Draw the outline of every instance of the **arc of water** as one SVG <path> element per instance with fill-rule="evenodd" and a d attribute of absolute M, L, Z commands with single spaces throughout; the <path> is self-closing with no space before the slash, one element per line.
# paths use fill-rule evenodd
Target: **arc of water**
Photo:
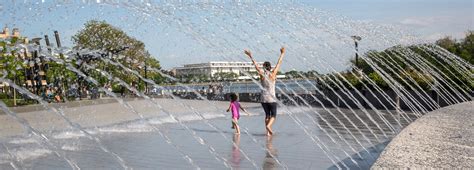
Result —
<path fill-rule="evenodd" d="M 386 72 L 375 63 L 372 61 L 370 57 L 365 56 L 361 56 L 373 69 L 378 75 L 380 75 L 383 80 L 391 87 L 401 100 L 403 100 L 408 107 L 410 107 L 414 114 L 417 118 L 421 117 L 422 114 L 426 112 L 426 110 L 420 107 L 416 107 L 413 103 L 413 99 L 414 100 L 412 96 L 408 94 L 404 87 L 395 80 Z M 412 97 L 412 100 L 408 99 Z"/>
<path fill-rule="evenodd" d="M 364 147 L 363 144 L 362 147 Z M 355 140 L 357 140 L 356 138 Z M 284 84 L 284 83 L 283 82 L 283 84 Z M 336 130 L 336 132 L 337 132 L 337 131 Z M 349 132 L 350 134 L 350 131 Z M 326 133 L 327 133 L 327 132 L 326 131 Z M 356 153 L 357 153 L 357 152 L 356 151 Z M 370 153 L 369 152 L 369 154 L 370 154 Z"/>
<path fill-rule="evenodd" d="M 345 77 L 338 72 L 336 71 L 336 74 L 340 77 L 353 89 L 369 106 L 369 107 L 373 109 L 385 124 L 389 127 L 392 132 L 394 132 L 394 128 L 392 126 L 375 107 L 370 103 L 364 95 L 360 93 L 360 91 L 351 84 L 348 81 Z M 357 99 L 350 91 L 350 90 L 346 88 L 340 80 L 334 75 L 333 74 L 335 80 L 336 80 L 338 85 L 339 83 L 347 93 L 346 94 L 346 95 L 349 94 L 348 96 L 355 102 L 360 109 L 364 111 L 364 112 L 375 125 L 383 132 L 383 131 L 376 121 L 374 120 L 362 105 Z M 326 65 L 320 61 L 318 57 L 318 62 L 322 64 L 320 65 Z M 332 66 L 329 65 L 330 69 L 331 68 L 334 72 L 335 70 Z M 358 76 L 356 75 L 351 70 L 351 74 L 353 74 L 354 76 Z M 387 137 L 387 135 L 385 134 L 383 135 Z M 330 79 L 333 83 L 332 79 Z M 365 83 L 364 86 L 366 86 Z M 369 88 L 368 88 L 369 90 L 371 89 Z"/>
<path fill-rule="evenodd" d="M 418 54 L 414 53 L 410 50 L 411 51 L 401 51 L 401 54 L 415 56 L 413 57 L 405 57 L 407 60 L 415 65 L 419 65 L 418 67 L 422 68 L 428 71 L 429 75 L 433 76 L 437 78 L 447 86 L 451 88 L 451 90 L 455 90 L 453 92 L 458 95 L 461 99 L 462 101 L 462 96 L 459 96 L 459 92 L 460 93 L 457 89 L 453 87 L 451 83 L 460 88 L 459 86 L 441 71 L 436 68 L 435 66 L 431 65 L 428 61 L 424 60 L 422 60 L 420 56 Z M 449 95 L 452 103 L 457 103 L 457 99 L 452 95 Z M 447 88 L 445 93 L 450 93 Z M 452 83 L 447 82 L 446 79 L 451 82 Z"/>
<path fill-rule="evenodd" d="M 425 71 L 425 74 L 429 75 L 432 79 L 433 77 L 431 71 Z M 435 88 L 435 85 L 430 83 L 429 82 L 429 80 L 425 80 L 425 81 L 430 84 L 432 88 Z M 455 100 L 452 95 L 448 95 L 449 98 L 454 102 L 455 102 Z M 446 100 L 449 104 L 449 105 L 453 104 L 450 100 Z M 448 83 L 446 83 L 446 85 L 453 89 L 451 85 Z M 424 79 L 424 78 L 423 74 L 421 77 Z M 443 86 L 440 88 L 445 89 Z M 413 64 L 416 65 L 417 65 L 417 63 Z M 445 93 L 448 94 L 449 94 L 449 92 Z M 433 79 L 437 81 L 435 78 Z M 402 58 L 401 55 L 400 58 Z M 444 96 L 445 95 L 441 96 L 444 97 Z M 397 53 L 396 51 L 395 53 Z M 406 53 L 405 55 L 407 55 Z"/>
<path fill-rule="evenodd" d="M 367 81 L 370 85 L 373 85 L 370 87 L 374 87 L 375 90 L 384 97 L 384 99 L 388 101 L 389 105 L 393 107 L 396 111 L 399 114 L 403 117 L 407 124 L 413 121 L 404 110 L 398 108 L 396 101 L 395 101 L 377 85 L 376 84 L 372 79 L 365 74 L 361 74 L 362 78 Z M 371 89 L 366 83 L 362 83 L 365 88 L 371 93 L 371 95 L 375 97 L 379 103 L 383 103 L 379 97 L 377 97 L 376 93 L 372 90 Z M 393 119 L 396 121 L 399 126 L 399 127 L 403 127 L 401 121 L 392 114 L 391 114 Z M 382 105 L 387 112 L 390 113 L 390 110 L 386 105 L 382 104 Z M 354 71 L 357 72 L 361 72 L 361 70 L 357 68 L 355 68 Z"/>
<path fill-rule="evenodd" d="M 454 104 L 450 101 L 453 100 L 454 102 L 454 98 L 450 95 L 447 92 L 447 91 L 444 86 L 440 86 L 441 90 L 438 90 L 436 86 L 436 83 L 439 83 L 438 78 L 439 77 L 434 76 L 431 72 L 426 70 L 424 67 L 420 67 L 418 63 L 414 63 L 415 67 L 411 66 L 409 66 L 413 69 L 417 70 L 416 74 L 417 73 L 421 75 L 419 76 L 426 82 L 428 82 L 431 88 L 439 93 L 440 93 L 442 98 L 450 104 L 448 105 Z M 394 55 L 400 59 L 399 61 L 400 61 L 407 65 L 410 65 L 405 57 L 402 57 L 402 54 L 398 54 L 400 55 Z M 426 75 L 430 77 L 433 81 L 433 83 L 429 83 L 429 82 L 430 81 L 423 76 L 424 75 Z M 425 74 L 423 74 L 419 73 L 418 70 L 419 70 Z M 392 51 L 397 54 L 398 52 L 396 51 Z M 448 86 L 451 86 L 449 85 L 451 84 L 447 83 Z"/>
<path fill-rule="evenodd" d="M 335 75 L 332 74 L 328 76 L 332 76 L 334 78 L 329 78 L 330 81 L 334 83 L 337 87 L 338 88 L 343 90 L 340 91 L 343 91 L 345 95 L 352 99 L 357 106 L 361 110 L 366 114 L 370 121 L 372 121 L 380 131 L 387 139 L 388 137 L 384 130 L 383 129 L 367 111 L 357 99 L 357 98 L 353 96 L 349 89 L 341 82 L 340 81 Z M 343 101 L 348 108 L 354 109 L 353 107 L 346 103 L 346 101 Z M 357 93 L 359 91 L 349 83 L 351 82 L 347 82 Z M 388 122 L 386 121 L 383 122 L 386 123 L 389 128 L 389 129 L 393 131 L 393 129 L 390 129 L 390 126 Z M 373 132 L 372 132 L 376 139 L 378 138 L 377 135 Z M 339 74 L 339 77 L 345 77 L 338 73 L 336 74 Z M 358 94 L 363 98 L 364 98 L 362 94 Z M 368 127 L 369 131 L 370 130 L 372 129 Z M 361 120 L 363 119 L 359 118 L 357 118 Z M 342 97 L 341 100 L 343 100 Z M 380 139 L 379 142 L 381 142 Z"/>
<path fill-rule="evenodd" d="M 379 89 L 381 88 L 379 87 L 365 75 L 363 75 L 368 81 L 369 79 L 369 83 L 371 83 L 376 89 L 377 90 L 389 101 L 392 101 L 388 96 L 386 93 Z M 342 36 L 339 35 L 339 33 L 332 31 L 327 31 L 330 33 L 334 35 L 338 35 L 340 39 L 341 38 L 342 40 Z M 370 88 L 366 87 L 366 89 L 367 89 L 373 94 L 372 90 Z M 351 75 L 352 74 L 357 77 L 357 75 L 351 71 Z M 328 26 L 329 26 L 328 24 L 324 23 L 323 24 L 323 25 Z M 307 30 L 308 29 L 303 28 L 303 30 Z M 308 35 L 313 35 L 310 33 L 308 33 Z M 363 86 L 366 86 L 364 82 L 361 82 L 365 85 Z M 322 25 L 320 24 L 315 24 L 318 25 Z M 312 17 L 311 20 L 312 21 L 313 21 Z M 402 111 L 403 113 L 405 112 L 403 111 Z M 326 30 L 328 29 L 323 29 Z M 305 31 L 307 32 L 309 31 Z M 395 120 L 397 120 L 396 118 Z M 332 50 L 332 47 L 331 48 Z"/>
<path fill-rule="evenodd" d="M 38 96 L 19 86 L 13 83 L 9 80 L 0 77 L 0 81 L 9 83 L 11 87 L 12 87 L 17 90 L 21 93 L 26 95 L 33 99 L 38 101 L 44 108 L 56 114 L 66 121 L 68 125 L 84 134 L 90 139 L 94 141 L 99 147 L 100 149 L 115 158 L 118 163 L 125 169 L 129 169 L 130 168 L 126 165 L 124 160 L 118 155 L 115 152 L 111 151 L 104 146 L 100 140 L 100 139 L 91 134 L 83 129 L 82 126 L 69 120 L 62 110 L 62 109 L 49 106 L 48 103 L 43 100 Z"/>
<path fill-rule="evenodd" d="M 470 85 L 465 83 L 462 79 L 463 78 L 467 80 L 473 79 L 470 77 L 472 71 L 470 71 L 465 68 L 463 68 L 464 66 L 458 62 L 455 62 L 458 60 L 452 59 L 455 61 L 453 61 L 446 59 L 451 57 L 447 57 L 453 55 L 455 56 L 451 56 L 454 58 L 458 58 L 460 57 L 454 55 L 454 54 L 447 54 L 443 51 L 434 49 L 436 47 L 434 47 L 427 45 L 422 44 L 417 46 L 416 47 L 425 53 L 430 54 L 430 52 L 435 54 L 434 55 L 438 57 L 436 58 L 443 58 L 446 64 L 442 64 L 442 62 L 437 60 L 435 60 L 437 64 L 441 65 L 444 69 L 448 71 L 448 72 L 443 74 L 450 74 L 455 78 L 451 79 L 454 81 L 456 79 L 465 87 L 470 88 Z M 474 66 L 471 65 L 472 70 L 474 70 Z M 427 60 L 419 59 L 428 62 Z M 459 89 L 462 85 L 458 85 L 460 86 Z M 432 63 L 430 64 L 434 64 L 436 63 Z M 466 93 L 465 91 L 462 92 Z M 448 68 L 450 67 L 451 69 Z M 461 76 L 458 75 L 460 74 Z M 460 89 L 463 90 L 465 89 Z"/>
<path fill-rule="evenodd" d="M 446 78 L 441 80 L 446 81 L 444 82 L 448 81 L 455 85 L 457 88 L 451 87 L 453 86 L 449 83 L 446 85 L 450 86 L 451 89 L 455 91 L 455 92 L 461 100 L 465 101 L 467 100 L 464 95 L 461 95 L 461 92 L 458 91 L 461 90 L 465 95 L 470 96 L 470 94 L 466 91 L 451 78 L 451 76 L 449 76 L 431 63 L 419 55 L 415 53 L 414 54 L 418 58 L 414 59 L 420 63 L 423 63 L 428 66 L 427 69 L 429 69 L 438 73 L 437 75 L 441 74 L 441 75 Z M 469 85 L 464 83 L 456 74 L 451 72 L 452 71 L 445 66 L 445 65 L 440 63 L 439 61 L 435 60 L 438 63 L 444 68 L 451 74 L 463 84 L 464 86 L 469 88 L 470 87 Z M 425 50 L 430 50 L 430 48 L 423 47 L 420 49 L 426 53 L 428 52 Z M 408 52 L 413 54 L 413 53 L 410 49 Z M 468 80 L 472 78 L 466 77 L 464 77 Z M 453 66 L 455 67 L 453 68 L 459 68 L 457 67 Z"/>
<path fill-rule="evenodd" d="M 324 24 L 327 26 L 328 26 L 328 24 Z M 311 21 L 313 20 L 311 19 L 310 19 Z M 338 35 L 337 32 L 336 35 Z M 306 19 L 305 21 L 307 21 Z M 350 25 L 350 24 L 349 23 L 349 25 Z"/>
<path fill-rule="evenodd" d="M 394 56 L 400 59 L 399 60 L 399 61 L 408 66 L 415 71 L 416 74 L 420 76 L 423 81 L 427 82 L 432 89 L 435 89 L 435 83 L 438 83 L 438 80 L 432 76 L 429 72 L 422 68 L 419 68 L 417 64 L 414 64 L 415 66 L 410 65 L 402 55 L 401 55 L 396 51 L 390 51 L 395 54 Z M 440 93 L 442 98 L 450 103 L 450 105 L 453 104 L 449 100 L 447 96 L 445 96 L 445 93 Z M 429 76 L 433 81 L 433 83 L 430 83 L 430 79 L 429 81 L 425 76 Z M 442 89 L 441 91 L 437 90 L 439 92 L 445 92 L 445 88 L 443 87 L 440 88 Z M 395 62 L 391 55 L 389 56 L 392 61 Z"/>
<path fill-rule="evenodd" d="M 399 126 L 402 127 L 401 123 L 398 119 L 394 117 L 394 115 L 390 113 L 389 109 L 384 105 L 382 103 L 382 105 L 385 109 L 388 114 L 390 114 Z M 314 100 L 315 100 L 323 107 L 325 107 L 323 103 L 318 99 L 314 95 L 310 94 Z M 377 100 L 380 104 L 381 103 L 383 102 L 376 96 L 372 90 L 368 90 Z M 363 84 L 366 89 L 370 89 L 365 83 Z M 307 78 L 302 74 L 298 74 L 301 76 L 306 78 L 307 81 Z M 397 106 L 393 105 L 389 100 L 390 105 L 391 103 L 394 108 Z M 365 76 L 365 74 L 361 74 L 364 76 Z M 335 105 L 332 106 L 336 107 Z M 314 86 L 316 88 L 313 84 L 312 86 Z M 388 98 L 388 99 L 392 100 L 389 98 Z M 407 122 L 409 121 L 407 120 L 406 120 Z M 367 77 L 366 79 L 368 79 Z M 367 100 L 366 102 L 368 102 Z"/>
<path fill-rule="evenodd" d="M 407 93 L 403 86 L 401 85 L 377 65 L 373 63 L 371 59 L 365 56 L 361 56 L 377 74 L 381 76 L 381 77 L 394 91 L 397 95 L 398 98 L 404 101 L 409 108 L 413 111 L 414 115 L 418 117 L 422 115 L 421 109 L 415 106 L 414 106 L 411 100 L 409 100 L 410 96 L 405 96 L 404 92 L 405 93 Z M 398 104 L 397 107 L 399 107 Z"/>
<path fill-rule="evenodd" d="M 385 120 L 385 118 L 383 118 L 383 116 L 381 116 L 381 113 L 376 114 L 380 116 L 378 117 L 382 117 L 380 118 L 387 124 L 387 126 L 391 127 L 391 125 L 387 123 L 388 121 Z M 371 106 L 371 103 L 367 101 L 368 100 L 364 97 L 362 97 L 364 101 L 365 99 L 366 103 L 369 103 L 369 106 L 373 109 L 377 111 L 378 110 L 374 108 L 376 107 Z M 344 81 L 348 82 L 347 81 L 344 77 L 339 74 L 344 80 Z M 361 95 L 359 91 L 356 90 L 356 91 L 360 96 L 364 96 L 362 95 Z M 356 75 L 355 74 L 351 72 L 354 76 L 358 76 Z M 337 35 L 339 34 L 335 33 L 333 33 Z M 318 61 L 320 61 L 319 58 Z M 350 82 L 349 85 L 351 85 Z M 352 88 L 354 88 L 353 85 Z M 371 89 L 369 88 L 368 88 L 369 90 Z M 307 34 L 310 35 L 312 34 Z M 303 44 L 305 44 L 304 42 Z M 351 94 L 350 92 L 349 94 Z M 357 101 L 356 99 L 355 101 Z M 332 47 L 331 48 L 332 50 Z M 334 68 L 333 69 L 334 71 Z M 365 84 L 364 85 L 365 87 Z"/>
<path fill-rule="evenodd" d="M 312 135 L 310 131 L 305 127 L 303 122 L 296 116 L 293 115 L 296 114 L 292 112 L 291 109 L 282 102 L 281 101 L 277 101 L 277 102 L 280 106 L 284 106 L 285 110 L 287 111 L 289 116 L 293 121 L 299 125 L 299 126 L 308 137 L 324 152 L 333 163 L 335 165 L 339 168 L 341 168 L 329 155 L 329 148 L 327 147 L 325 143 L 320 140 L 319 137 Z M 276 86 L 277 90 L 279 91 L 286 96 L 295 103 L 296 103 L 293 99 L 289 97 L 290 96 L 283 91 L 280 87 Z M 336 155 L 337 154 L 331 153 L 335 159 L 336 158 L 338 160 L 342 160 Z M 340 161 L 340 162 L 344 167 L 349 168 L 343 161 Z"/>
<path fill-rule="evenodd" d="M 80 169 L 80 167 L 73 161 L 65 156 L 65 153 L 59 153 L 60 147 L 55 146 L 49 139 L 45 134 L 32 127 L 26 119 L 20 117 L 15 113 L 10 110 L 5 104 L 3 101 L 0 101 L 0 107 L 7 115 L 11 117 L 16 121 L 21 124 L 28 134 L 31 134 L 39 138 L 39 139 L 42 143 L 41 144 L 43 145 L 54 152 L 56 156 L 65 160 L 72 169 Z M 18 166 L 17 165 L 13 166 L 18 168 Z"/>
<path fill-rule="evenodd" d="M 460 59 L 461 58 L 451 53 L 447 50 L 437 45 L 435 45 L 435 48 L 439 49 L 441 51 L 453 60 L 454 60 L 453 62 L 458 64 L 459 65 L 465 67 L 463 68 L 459 68 L 461 69 L 468 73 L 474 69 L 474 65 L 464 60 Z"/>
<path fill-rule="evenodd" d="M 350 147 L 350 149 L 360 157 L 360 159 L 364 160 L 364 158 L 359 152 L 354 149 L 352 145 L 350 145 L 346 139 L 328 122 L 319 112 L 315 111 L 313 107 L 304 99 L 300 96 L 292 89 L 289 90 L 292 91 L 293 95 L 297 96 L 306 106 L 307 107 L 311 108 L 312 111 L 322 120 L 330 127 L 330 129 L 334 131 L 344 143 Z M 355 164 L 360 167 L 360 165 L 353 159 L 351 155 L 349 155 L 343 148 L 342 150 L 342 145 L 336 142 L 332 136 L 327 132 L 325 128 L 321 127 L 321 125 L 314 120 L 315 118 L 308 114 L 305 114 L 310 120 L 322 130 L 323 130 L 333 143 L 334 143 L 339 146 L 345 155 Z M 348 131 L 355 140 L 357 140 L 357 139 L 352 133 L 349 129 L 346 128 L 343 122 L 337 122 L 340 123 Z M 361 144 L 360 144 L 363 149 L 373 158 L 375 157 Z M 289 98 L 295 105 L 300 106 L 293 98 Z M 315 98 L 310 92 L 306 90 L 307 94 L 310 94 L 314 99 L 319 101 L 319 99 Z M 285 88 L 286 87 L 288 85 L 284 84 Z M 301 85 L 298 86 L 302 87 Z M 327 111 L 331 112 L 330 110 Z"/>
<path fill-rule="evenodd" d="M 384 136 L 388 137 L 387 136 L 383 130 L 382 131 L 378 123 L 375 121 L 373 119 L 366 111 L 365 108 L 360 106 L 360 102 L 359 104 L 359 108 L 361 108 L 366 114 L 372 122 L 374 122 L 375 125 L 381 130 L 384 135 Z M 359 101 L 354 98 L 351 93 L 345 93 L 350 95 L 347 96 L 351 97 L 352 96 L 353 98 L 352 100 L 356 102 L 356 103 Z M 385 118 L 381 117 L 382 121 L 383 119 L 385 124 L 386 123 L 389 128 L 392 126 L 388 124 L 384 119 Z M 297 37 L 292 33 L 288 31 L 287 34 L 292 35 L 294 37 Z M 342 76 L 341 76 L 346 82 L 348 81 Z M 358 92 L 358 94 L 362 96 L 358 91 L 356 88 L 356 92 Z M 275 25 L 279 26 L 279 24 L 273 23 Z M 379 116 L 381 116 L 380 113 L 377 112 Z M 300 44 L 304 44 L 306 43 L 302 43 Z M 348 90 L 346 89 L 345 89 L 346 91 Z M 364 97 L 363 97 L 364 99 L 366 98 Z M 296 39 L 298 38 L 294 38 Z M 350 83 L 349 84 L 350 86 Z"/>
<path fill-rule="evenodd" d="M 340 169 L 342 168 L 333 160 L 329 154 L 330 154 L 329 149 L 325 144 L 325 143 L 320 140 L 317 136 L 313 136 L 309 130 L 305 127 L 303 122 L 296 116 L 293 115 L 296 114 L 292 112 L 291 109 L 290 109 L 280 101 L 277 102 L 277 103 L 285 108 L 286 112 L 288 112 L 289 117 L 294 121 L 313 142 L 321 149 L 332 162 L 335 165 Z M 334 158 L 338 160 L 341 160 L 338 156 L 333 153 L 331 153 Z M 346 168 L 349 168 L 344 162 L 340 161 L 342 165 Z M 278 87 L 276 88 L 282 93 L 284 93 L 284 91 Z"/>
<path fill-rule="evenodd" d="M 454 60 L 460 60 L 460 58 L 458 57 L 454 57 Z M 445 51 L 447 50 L 442 49 Z M 465 63 L 465 61 L 462 62 Z M 436 61 L 438 62 L 437 59 Z M 386 40 L 385 38 L 384 40 Z M 451 55 L 452 55 L 452 54 L 451 53 Z M 423 58 L 422 57 L 422 59 L 423 59 Z M 461 61 L 462 61 L 462 60 L 461 59 Z M 454 90 L 455 90 L 455 89 L 454 88 Z"/>
<path fill-rule="evenodd" d="M 427 103 L 431 110 L 435 110 L 440 107 L 439 106 L 433 105 L 434 101 L 427 99 L 422 95 L 420 94 L 419 90 L 411 85 L 412 84 L 408 82 L 395 70 L 393 68 L 399 68 L 388 62 L 384 62 L 381 58 L 383 58 L 383 56 L 379 56 L 381 57 L 373 57 L 373 59 L 379 63 L 384 67 L 386 68 L 399 78 L 403 83 L 407 85 L 410 89 L 414 91 L 416 95 L 418 95 L 423 101 L 423 102 Z M 415 85 L 418 85 L 418 88 L 423 91 L 423 90 L 414 80 L 410 79 Z M 402 73 L 406 75 L 411 78 L 402 68 L 401 73 Z M 417 103 L 421 104 L 422 103 L 417 102 Z M 389 55 L 391 54 L 386 54 Z"/>
<path fill-rule="evenodd" d="M 381 142 L 381 141 L 369 126 L 367 123 L 362 120 L 352 108 L 344 99 L 344 98 L 337 93 L 334 93 L 346 107 L 350 108 L 351 111 L 360 122 L 374 135 L 375 139 L 379 142 Z M 332 91 L 335 91 L 335 89 L 325 82 L 322 78 L 318 77 L 319 81 L 322 82 L 323 85 L 328 88 Z M 365 134 L 360 131 L 360 128 L 359 131 L 359 133 L 364 134 L 363 137 L 367 139 L 365 140 L 371 141 L 365 135 Z M 356 127 L 359 127 L 353 123 L 354 122 L 350 122 L 352 126 Z M 344 114 L 342 115 L 347 119 L 351 119 Z"/>
<path fill-rule="evenodd" d="M 451 53 L 445 49 L 437 45 L 431 45 L 431 46 L 432 48 L 428 48 L 429 49 L 435 50 L 433 48 L 435 48 L 439 50 L 434 51 L 441 54 L 443 54 L 451 59 L 451 60 L 446 59 L 448 58 L 439 57 L 442 59 L 451 64 L 461 66 L 459 67 L 455 67 L 453 68 L 458 69 L 458 72 L 467 74 L 468 76 L 470 73 L 474 68 L 474 66 L 466 61 L 461 59 L 457 56 Z M 427 45 L 422 45 L 425 46 L 429 46 Z M 470 77 L 465 77 L 468 78 Z"/>
<path fill-rule="evenodd" d="M 466 63 L 466 62 L 460 59 L 460 58 L 456 56 L 455 55 L 452 59 L 456 61 L 461 60 L 461 63 Z M 445 49 L 441 49 L 441 51 L 445 51 L 446 53 L 446 50 Z M 382 40 L 388 41 L 388 39 L 384 39 Z M 430 50 L 433 50 L 433 48 L 430 48 Z M 450 56 L 453 56 L 453 54 L 450 54 Z M 438 62 L 440 61 L 436 60 L 434 61 Z M 412 51 L 410 49 L 407 51 Z M 436 52 L 439 52 L 437 49 Z M 438 48 L 440 48 L 439 45 Z M 456 76 L 457 78 L 459 77 L 457 76 Z M 420 58 L 423 59 L 425 58 Z M 455 90 L 457 89 L 452 89 Z M 360 26 L 359 24 L 358 26 Z"/>
<path fill-rule="evenodd" d="M 429 56 L 433 56 L 435 62 L 440 65 L 446 70 L 445 74 L 450 75 L 455 79 L 459 80 L 459 81 L 463 86 L 468 87 L 470 86 L 463 81 L 462 82 L 462 78 L 469 80 L 471 78 L 468 70 L 464 68 L 465 67 L 457 62 L 448 59 L 447 55 L 450 55 L 448 54 L 444 54 L 444 52 L 439 50 L 435 50 L 434 48 L 424 44 L 420 44 L 422 45 L 417 45 L 416 48 L 422 51 L 426 54 L 432 54 Z M 437 60 L 436 58 L 442 59 L 440 60 L 442 61 Z"/>

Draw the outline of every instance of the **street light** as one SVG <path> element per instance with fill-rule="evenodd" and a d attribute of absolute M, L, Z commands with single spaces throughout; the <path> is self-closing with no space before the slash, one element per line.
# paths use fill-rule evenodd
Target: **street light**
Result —
<path fill-rule="evenodd" d="M 355 62 L 355 66 L 358 67 L 358 41 L 361 41 L 361 37 L 359 36 L 353 35 L 355 36 L 351 36 L 351 37 L 354 41 L 355 45 L 355 60 L 356 58 Z"/>

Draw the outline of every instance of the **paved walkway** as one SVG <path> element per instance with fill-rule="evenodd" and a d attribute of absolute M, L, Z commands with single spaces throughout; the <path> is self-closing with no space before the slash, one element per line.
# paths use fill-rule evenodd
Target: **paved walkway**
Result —
<path fill-rule="evenodd" d="M 47 110 L 43 107 L 38 105 L 14 108 L 9 108 L 13 111 L 20 117 L 26 119 L 33 128 L 42 131 L 66 130 L 71 128 L 65 120 L 59 116 L 59 112 L 63 112 L 69 120 L 78 124 L 85 128 L 108 125 L 140 119 L 138 115 L 118 102 L 114 99 L 102 99 L 100 100 L 94 100 L 76 101 L 68 103 L 59 103 L 50 104 L 49 107 L 57 110 L 58 112 Z M 159 108 L 160 106 L 167 111 L 176 115 L 183 115 L 191 112 L 189 109 L 181 106 L 183 104 L 207 113 L 225 113 L 229 102 L 219 101 L 210 101 L 211 105 L 207 101 L 199 100 L 181 100 L 159 99 L 154 99 L 154 102 L 147 100 L 135 98 L 128 98 L 124 101 L 132 109 L 146 118 L 167 115 Z M 14 120 L 11 116 L 7 115 L 0 111 L 0 138 L 23 135 L 25 130 L 20 123 Z M 249 107 L 258 107 L 259 103 L 243 103 Z M 210 105 L 214 107 L 201 107 Z"/>
<path fill-rule="evenodd" d="M 372 167 L 373 169 L 388 168 L 426 168 L 431 169 L 435 168 L 450 169 L 456 168 L 467 169 L 474 169 L 474 102 L 471 101 L 439 109 L 428 114 L 417 120 L 404 129 L 397 137 L 395 137 Z"/>

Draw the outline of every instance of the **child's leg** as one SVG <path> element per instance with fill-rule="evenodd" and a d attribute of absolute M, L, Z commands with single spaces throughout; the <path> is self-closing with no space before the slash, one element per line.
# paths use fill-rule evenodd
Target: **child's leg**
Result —
<path fill-rule="evenodd" d="M 240 129 L 238 125 L 238 120 L 237 119 L 233 119 L 232 122 L 232 123 L 236 130 L 236 134 L 240 134 Z"/>

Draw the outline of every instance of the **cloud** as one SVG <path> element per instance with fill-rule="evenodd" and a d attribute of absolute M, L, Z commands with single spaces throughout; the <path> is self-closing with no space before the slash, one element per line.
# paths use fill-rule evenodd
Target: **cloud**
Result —
<path fill-rule="evenodd" d="M 398 22 L 400 23 L 400 24 L 412 26 L 418 26 L 425 27 L 430 26 L 435 24 L 441 20 L 445 21 L 450 19 L 448 18 L 450 17 L 443 17 L 437 16 L 435 17 L 413 17 L 405 18 Z"/>
<path fill-rule="evenodd" d="M 434 33 L 426 36 L 425 37 L 424 39 L 430 41 L 435 41 L 447 36 L 447 35 L 440 33 Z"/>
<path fill-rule="evenodd" d="M 433 42 L 440 39 L 445 37 L 448 36 L 449 36 L 456 39 L 460 39 L 464 38 L 464 37 L 466 33 L 464 32 L 455 32 L 447 33 L 435 32 L 437 33 L 433 33 L 428 35 L 424 37 L 425 40 Z"/>

